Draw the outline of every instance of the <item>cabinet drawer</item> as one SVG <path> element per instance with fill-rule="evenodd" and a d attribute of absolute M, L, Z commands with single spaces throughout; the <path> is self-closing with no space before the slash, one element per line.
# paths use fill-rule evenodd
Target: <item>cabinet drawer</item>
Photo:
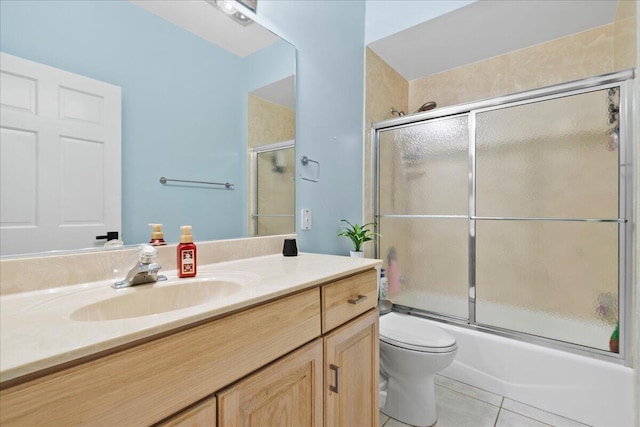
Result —
<path fill-rule="evenodd" d="M 211 397 L 164 421 L 154 426 L 155 427 L 216 427 L 217 422 L 216 413 L 216 397 Z"/>
<path fill-rule="evenodd" d="M 377 303 L 377 271 L 374 269 L 322 286 L 321 290 L 322 304 L 322 332 L 324 333 L 350 320 L 372 308 L 376 307 Z"/>
<path fill-rule="evenodd" d="M 320 302 L 317 288 L 306 291 L 255 307 L 164 337 L 0 391 L 0 423 L 3 427 L 44 425 L 51 426 L 146 426 L 161 420 L 308 342 L 320 335 Z"/>

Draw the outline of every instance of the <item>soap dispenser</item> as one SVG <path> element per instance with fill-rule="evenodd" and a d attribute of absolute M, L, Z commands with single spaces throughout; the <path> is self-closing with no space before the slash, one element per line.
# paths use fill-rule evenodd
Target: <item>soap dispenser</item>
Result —
<path fill-rule="evenodd" d="M 180 278 L 191 277 L 195 277 L 197 272 L 197 259 L 196 246 L 193 242 L 193 238 L 191 233 L 192 225 L 184 225 L 180 227 L 182 232 L 179 245 L 177 247 L 177 263 L 178 275 Z"/>
<path fill-rule="evenodd" d="M 162 226 L 162 224 L 149 224 L 153 229 L 153 231 L 151 237 L 150 244 L 153 246 L 161 246 L 166 245 L 166 243 L 163 237 Z"/>

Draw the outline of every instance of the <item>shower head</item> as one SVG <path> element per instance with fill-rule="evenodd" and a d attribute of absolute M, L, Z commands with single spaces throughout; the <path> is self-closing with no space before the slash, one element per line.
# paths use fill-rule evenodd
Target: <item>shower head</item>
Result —
<path fill-rule="evenodd" d="M 395 107 L 391 107 L 390 113 L 391 112 L 392 115 L 398 114 L 396 115 L 400 116 L 404 116 L 405 114 L 405 112 L 403 111 L 398 111 Z"/>
<path fill-rule="evenodd" d="M 413 113 L 414 114 L 427 111 L 434 109 L 437 105 L 435 101 L 429 101 L 425 103 L 418 109 L 418 110 Z M 405 116 L 406 115 L 404 111 L 400 110 L 400 111 L 395 108 L 396 107 L 391 107 L 390 113 L 393 115 L 401 116 Z"/>
<path fill-rule="evenodd" d="M 436 103 L 435 101 L 428 101 L 421 105 L 420 107 L 414 114 L 419 112 L 423 112 L 431 110 L 435 108 L 437 104 Z"/>

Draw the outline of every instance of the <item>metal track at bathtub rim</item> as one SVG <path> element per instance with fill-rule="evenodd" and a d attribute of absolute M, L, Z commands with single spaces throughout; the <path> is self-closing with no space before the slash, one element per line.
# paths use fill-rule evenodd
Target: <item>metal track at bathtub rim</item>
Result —
<path fill-rule="evenodd" d="M 466 329 L 503 337 L 526 343 L 556 350 L 589 357 L 604 361 L 618 364 L 628 366 L 622 355 L 603 350 L 531 334 L 479 323 L 471 324 L 464 318 L 446 315 L 416 308 L 394 304 L 392 311 L 422 318 Z"/>
<path fill-rule="evenodd" d="M 517 340 L 627 366 L 632 366 L 633 299 L 632 280 L 633 249 L 632 244 L 633 192 L 633 123 L 631 119 L 633 79 L 635 75 L 635 68 L 621 71 L 484 100 L 429 111 L 412 115 L 395 118 L 372 124 L 370 141 L 372 145 L 371 155 L 372 201 L 374 221 L 379 221 L 380 216 L 378 171 L 380 164 L 378 131 L 404 127 L 432 119 L 443 119 L 458 115 L 468 115 L 470 129 L 469 136 L 469 170 L 470 174 L 469 197 L 470 215 L 460 217 L 469 219 L 469 318 L 465 319 L 403 306 L 393 307 L 408 313 Z M 475 142 L 475 128 L 470 128 L 475 122 L 475 113 L 505 106 L 513 106 L 537 101 L 541 101 L 593 91 L 620 86 L 620 123 L 627 123 L 620 136 L 619 165 L 619 217 L 601 222 L 619 222 L 619 261 L 618 280 L 618 298 L 620 345 L 619 354 L 571 343 L 512 330 L 477 323 L 475 317 L 475 221 L 483 219 L 495 219 L 475 217 Z M 379 241 L 376 236 L 374 248 L 375 257 L 379 259 Z M 589 223 L 595 219 L 586 219 Z"/>

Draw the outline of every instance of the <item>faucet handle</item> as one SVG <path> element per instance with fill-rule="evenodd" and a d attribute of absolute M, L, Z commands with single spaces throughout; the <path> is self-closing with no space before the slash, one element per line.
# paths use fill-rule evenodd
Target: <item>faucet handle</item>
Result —
<path fill-rule="evenodd" d="M 150 245 L 143 244 L 138 247 L 139 262 L 143 264 L 150 264 L 156 261 L 157 253 L 157 249 Z"/>

